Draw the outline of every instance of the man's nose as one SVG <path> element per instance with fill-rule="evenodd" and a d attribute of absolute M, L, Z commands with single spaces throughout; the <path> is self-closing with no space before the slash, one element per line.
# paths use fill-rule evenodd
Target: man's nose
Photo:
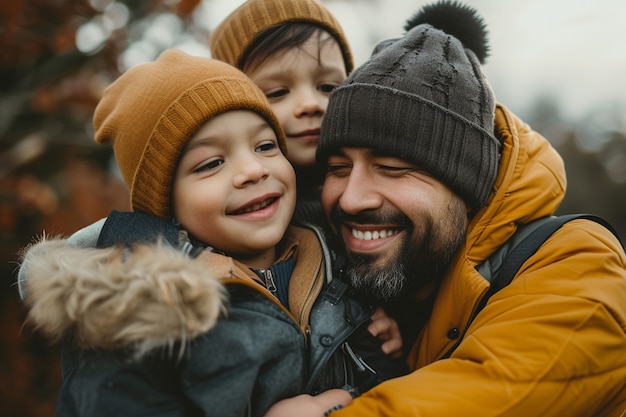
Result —
<path fill-rule="evenodd" d="M 368 174 L 366 170 L 357 168 L 353 168 L 349 176 L 344 190 L 339 200 L 339 204 L 342 210 L 350 214 L 356 214 L 362 211 L 379 209 L 383 204 L 383 197 L 379 191 L 378 186 L 374 178 Z"/>

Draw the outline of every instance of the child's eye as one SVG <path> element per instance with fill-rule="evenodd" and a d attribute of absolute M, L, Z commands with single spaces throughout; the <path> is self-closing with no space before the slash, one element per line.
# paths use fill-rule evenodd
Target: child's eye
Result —
<path fill-rule="evenodd" d="M 255 152 L 267 152 L 278 148 L 277 142 L 271 141 L 267 142 L 265 142 L 259 145 L 255 148 Z"/>
<path fill-rule="evenodd" d="M 335 84 L 323 84 L 319 86 L 319 90 L 324 93 L 330 93 L 338 86 Z"/>
<path fill-rule="evenodd" d="M 204 164 L 200 165 L 199 167 L 194 170 L 194 172 L 202 172 L 209 171 L 215 169 L 220 166 L 224 163 L 224 160 L 220 159 L 213 159 Z"/>
<path fill-rule="evenodd" d="M 265 92 L 266 97 L 269 99 L 275 99 L 280 98 L 288 94 L 288 90 L 286 89 L 273 89 L 275 90 L 270 90 Z"/>

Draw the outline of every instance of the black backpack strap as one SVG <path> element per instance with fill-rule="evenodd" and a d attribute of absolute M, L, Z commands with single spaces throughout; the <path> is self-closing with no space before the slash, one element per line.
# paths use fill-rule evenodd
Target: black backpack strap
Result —
<path fill-rule="evenodd" d="M 608 229 L 619 239 L 617 232 L 605 219 L 591 214 L 569 214 L 551 218 L 539 226 L 507 255 L 503 264 L 494 280 L 493 280 L 488 293 L 489 297 L 510 284 L 519 269 L 528 258 L 537 251 L 542 244 L 555 232 L 566 223 L 572 220 L 579 219 L 585 219 L 597 222 Z M 620 241 L 623 248 L 623 243 Z"/>
<path fill-rule="evenodd" d="M 501 266 L 491 281 L 490 289 L 481 300 L 468 322 L 464 332 L 454 345 L 442 358 L 448 358 L 461 342 L 464 335 L 468 328 L 480 311 L 484 308 L 491 296 L 510 284 L 520 268 L 543 244 L 549 237 L 566 223 L 572 220 L 579 219 L 585 219 L 597 222 L 605 227 L 613 233 L 624 249 L 624 245 L 617 232 L 609 222 L 598 216 L 590 214 L 569 214 L 550 218 L 540 221 L 534 230 L 506 254 Z"/>

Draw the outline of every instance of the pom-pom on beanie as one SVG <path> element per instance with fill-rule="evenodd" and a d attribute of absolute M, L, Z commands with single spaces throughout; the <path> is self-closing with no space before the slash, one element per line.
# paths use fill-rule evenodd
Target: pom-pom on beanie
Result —
<path fill-rule="evenodd" d="M 177 50 L 166 50 L 153 62 L 135 66 L 124 73 L 106 89 L 94 112 L 95 141 L 100 144 L 112 143 L 117 163 L 130 192 L 132 209 L 167 219 L 171 218 L 171 189 L 176 167 L 182 150 L 190 138 L 205 122 L 222 113 L 233 110 L 250 110 L 262 116 L 276 132 L 281 150 L 286 153 L 283 131 L 275 117 L 265 96 L 247 76 L 237 69 L 225 63 L 211 59 L 191 56 Z"/>
<path fill-rule="evenodd" d="M 294 22 L 310 23 L 320 27 L 332 35 L 339 44 L 348 75 L 354 67 L 352 53 L 346 37 L 340 24 L 320 0 L 248 0 L 224 19 L 212 33 L 209 42 L 212 57 L 223 61 L 240 68 L 248 48 L 258 35 L 266 29 L 277 25 Z"/>
<path fill-rule="evenodd" d="M 500 145 L 494 134 L 495 98 L 480 65 L 488 50 L 484 23 L 474 10 L 457 2 L 442 1 L 424 8 L 409 20 L 405 28 L 408 32 L 401 38 L 385 41 L 378 45 L 370 59 L 354 71 L 343 84 L 332 93 L 322 127 L 317 156 L 319 163 L 326 164 L 328 155 L 342 147 L 366 147 L 385 155 L 398 157 L 413 163 L 444 183 L 475 210 L 483 206 L 489 196 L 497 175 Z"/>

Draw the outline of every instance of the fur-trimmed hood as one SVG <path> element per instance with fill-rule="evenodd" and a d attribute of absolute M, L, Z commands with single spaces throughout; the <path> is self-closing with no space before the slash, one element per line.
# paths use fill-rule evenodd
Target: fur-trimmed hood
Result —
<path fill-rule="evenodd" d="M 140 352 L 190 339 L 211 329 L 220 315 L 225 310 L 226 294 L 219 279 L 228 278 L 228 270 L 221 268 L 207 268 L 207 264 L 200 259 L 193 259 L 166 244 L 135 245 L 131 251 L 120 247 L 102 249 L 84 248 L 71 245 L 64 239 L 42 239 L 23 252 L 19 278 L 24 291 L 24 301 L 29 310 L 27 320 L 46 335 L 57 341 L 71 331 L 81 347 L 110 349 L 131 347 Z"/>

